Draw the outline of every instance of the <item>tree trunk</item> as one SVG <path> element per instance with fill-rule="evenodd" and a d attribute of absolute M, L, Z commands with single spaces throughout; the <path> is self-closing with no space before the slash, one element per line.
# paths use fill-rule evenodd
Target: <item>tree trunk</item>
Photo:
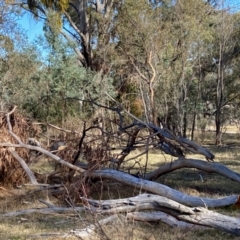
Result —
<path fill-rule="evenodd" d="M 193 142 L 194 138 L 195 127 L 196 121 L 196 111 L 194 111 L 193 116 L 192 126 L 191 133 L 191 139 Z"/>
<path fill-rule="evenodd" d="M 185 110 L 183 118 L 183 137 L 186 138 L 187 136 L 187 114 Z"/>
<path fill-rule="evenodd" d="M 219 109 L 217 109 L 215 117 L 216 133 L 216 139 L 215 143 L 216 145 L 220 145 L 221 143 L 222 138 L 221 127 L 221 114 Z"/>

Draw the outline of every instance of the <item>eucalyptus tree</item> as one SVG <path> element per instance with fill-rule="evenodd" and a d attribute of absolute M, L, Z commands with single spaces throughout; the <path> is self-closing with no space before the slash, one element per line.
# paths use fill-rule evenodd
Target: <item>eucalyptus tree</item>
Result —
<path fill-rule="evenodd" d="M 28 84 L 24 84 L 26 93 L 23 104 L 23 108 L 34 117 L 34 119 L 60 124 L 64 124 L 66 120 L 72 117 L 76 117 L 84 119 L 90 116 L 93 110 L 87 102 L 89 97 L 92 99 L 98 99 L 98 102 L 104 104 L 106 97 L 103 92 L 107 92 L 113 95 L 111 78 L 105 77 L 84 67 L 79 67 L 77 56 L 73 52 L 71 45 L 62 37 L 57 35 L 53 35 L 48 32 L 47 35 L 47 39 L 40 37 L 34 41 L 40 49 L 45 49 L 44 57 L 45 61 L 42 64 L 29 79 Z"/>
<path fill-rule="evenodd" d="M 231 99 L 235 90 L 231 87 L 232 83 L 229 86 L 229 80 L 231 83 L 231 72 L 232 74 L 231 64 L 237 56 L 238 60 L 240 55 L 239 46 L 239 20 L 240 20 L 238 16 L 238 22 L 234 21 L 234 16 L 223 11 L 221 11 L 220 16 L 220 23 L 217 23 L 216 32 L 216 45 L 217 51 L 215 56 L 214 54 L 214 60 L 216 72 L 216 84 L 215 105 L 216 109 L 215 113 L 216 135 L 216 144 L 221 144 L 221 128 L 224 122 L 223 115 L 223 107 L 227 104 L 231 104 Z"/>
<path fill-rule="evenodd" d="M 214 69 L 212 61 L 213 57 L 218 61 L 218 56 L 212 52 L 216 51 L 215 43 L 218 34 L 225 34 L 216 22 L 220 19 L 218 11 L 214 8 L 216 1 L 191 0 L 171 1 L 148 1 L 140 0 L 137 5 L 133 0 L 117 1 L 93 1 L 81 0 L 42 1 L 31 0 L 26 3 L 22 1 L 8 1 L 14 6 L 19 6 L 30 12 L 35 16 L 46 21 L 45 29 L 56 35 L 61 33 L 71 45 L 77 55 L 80 66 L 98 72 L 102 78 L 107 75 L 113 76 L 115 80 L 115 85 L 119 94 L 119 99 L 125 102 L 126 106 L 140 116 L 144 113 L 145 118 L 149 121 L 156 123 L 160 121 L 164 125 L 170 128 L 179 134 L 185 136 L 189 124 L 187 120 L 191 120 L 192 138 L 195 127 L 195 120 L 206 101 L 207 92 L 204 88 L 206 80 L 218 73 L 218 95 L 215 99 L 216 109 L 222 109 L 221 84 L 222 73 L 219 67 L 217 73 L 215 63 L 215 70 L 210 73 L 204 70 L 206 65 Z M 221 117 L 221 111 L 217 110 L 216 115 L 216 125 L 221 126 L 218 124 Z M 222 38 L 225 47 L 228 42 Z M 209 97 L 215 92 L 211 90 Z M 219 126 L 216 131 L 219 132 Z"/>
<path fill-rule="evenodd" d="M 44 19 L 47 27 L 53 32 L 62 34 L 74 47 L 74 49 L 82 66 L 97 71 L 103 70 L 105 73 L 109 70 L 105 60 L 105 55 L 108 50 L 108 46 L 107 45 L 114 41 L 114 20 L 118 14 L 118 10 L 124 1 L 111 0 L 109 1 L 99 1 L 75 0 L 71 1 L 67 0 L 53 1 L 43 1 L 31 0 L 29 1 L 8 1 L 11 5 L 16 6 L 16 5 L 27 11 L 29 11 L 37 18 Z"/>
<path fill-rule="evenodd" d="M 200 96 L 195 98 L 196 95 L 189 92 L 198 87 L 198 76 L 196 76 L 196 68 L 199 64 L 199 57 L 202 53 L 203 48 L 202 44 L 212 38 L 208 31 L 209 17 L 213 12 L 213 7 L 209 4 L 203 1 L 179 1 L 175 2 L 169 1 L 155 2 L 151 4 L 145 1 L 141 1 L 137 7 L 134 1 L 127 0 L 122 7 L 117 20 L 117 32 L 118 42 L 116 47 L 118 56 L 119 63 L 117 72 L 122 76 L 122 81 L 127 80 L 136 85 L 139 89 L 138 94 L 141 98 L 143 107 L 147 120 L 155 123 L 159 121 L 164 125 L 179 134 L 185 136 L 187 128 L 187 120 L 189 115 L 196 111 L 197 107 L 190 107 L 193 101 L 198 104 Z"/>
<path fill-rule="evenodd" d="M 202 56 L 200 61 L 201 67 L 201 73 L 204 77 L 203 93 L 202 99 L 211 103 L 214 107 L 213 111 L 206 113 L 215 117 L 216 135 L 216 145 L 221 144 L 222 132 L 222 128 L 227 116 L 230 117 L 228 112 L 226 117 L 226 109 L 232 108 L 233 104 L 239 97 L 239 78 L 238 63 L 240 54 L 239 47 L 239 13 L 231 13 L 223 9 L 215 11 L 215 15 L 212 19 L 212 40 L 206 48 L 209 54 Z"/>
<path fill-rule="evenodd" d="M 2 103 L 9 104 L 22 103 L 24 96 L 24 92 L 23 90 L 26 79 L 28 79 L 33 75 L 35 71 L 39 66 L 38 55 L 33 46 L 29 45 L 27 41 L 27 36 L 18 24 L 16 24 L 16 20 L 19 14 L 3 2 L 0 2 L 0 14 L 1 18 L 0 25 L 0 93 L 1 97 L 0 98 Z"/>
<path fill-rule="evenodd" d="M 161 24 L 159 20 L 159 13 L 158 8 L 154 10 L 150 4 L 143 0 L 141 0 L 137 6 L 134 1 L 128 0 L 124 4 L 120 10 L 118 18 L 116 22 L 116 48 L 115 55 L 113 55 L 114 61 L 115 76 L 118 77 L 118 83 L 120 90 L 121 100 L 124 101 L 130 100 L 130 104 L 132 104 L 131 110 L 135 109 L 141 116 L 141 112 L 136 109 L 143 109 L 144 115 L 147 121 L 156 122 L 157 119 L 155 101 L 155 84 L 157 84 L 156 79 L 160 77 L 158 70 L 156 67 L 159 62 L 157 57 L 158 51 L 163 43 L 160 34 Z"/>
<path fill-rule="evenodd" d="M 193 140 L 196 124 L 196 118 L 201 116 L 203 111 L 203 103 L 200 92 L 203 75 L 199 73 L 199 69 L 201 69 L 200 59 L 204 56 L 208 56 L 207 48 L 208 48 L 213 39 L 212 33 L 211 20 L 215 14 L 215 10 L 213 6 L 213 2 L 209 3 L 200 0 L 198 1 L 189 1 L 181 0 L 183 1 L 178 1 L 174 8 L 173 15 L 174 20 L 172 25 L 173 33 L 172 43 L 175 39 L 175 56 L 171 69 L 175 79 L 174 83 L 177 88 L 172 87 L 174 95 L 177 96 L 175 103 L 176 113 L 175 115 L 179 120 L 180 133 L 186 136 L 187 126 L 191 131 L 191 137 Z"/>

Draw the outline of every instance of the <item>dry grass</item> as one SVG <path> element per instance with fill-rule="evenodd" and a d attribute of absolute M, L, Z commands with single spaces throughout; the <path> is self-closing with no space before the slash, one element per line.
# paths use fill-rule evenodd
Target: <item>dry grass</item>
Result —
<path fill-rule="evenodd" d="M 33 234 L 48 233 L 56 233 L 67 232 L 71 229 L 81 229 L 94 222 L 94 215 L 82 213 L 80 214 L 50 214 L 46 215 L 36 214 L 11 218 L 0 218 L 0 239 L 37 239 Z M 168 240 L 173 239 L 217 239 L 221 240 L 238 238 L 229 234 L 214 230 L 198 231 L 184 231 L 169 227 L 162 223 L 151 223 L 127 222 L 121 221 L 102 227 L 106 235 L 101 235 L 100 239 L 108 239 L 124 240 L 147 239 L 151 240 L 160 239 L 164 239 Z M 159 178 L 158 181 L 169 186 L 191 195 L 197 196 L 216 197 L 240 193 L 240 184 L 230 180 L 217 174 L 210 174 L 194 169 L 181 169 L 171 173 L 167 174 Z M 37 200 L 42 199 L 50 201 L 56 205 L 63 205 L 63 203 L 52 197 L 48 191 L 35 192 L 22 189 L 8 189 L 0 188 L 0 213 L 36 207 L 46 207 Z M 221 147 L 215 147 L 212 143 L 212 133 L 206 133 L 208 148 L 216 155 L 216 161 L 224 164 L 231 169 L 240 173 L 240 150 L 239 146 L 240 133 L 224 133 L 224 145 Z M 98 182 L 92 192 L 92 197 L 104 199 L 122 198 L 138 194 L 139 190 L 117 183 L 106 181 L 103 186 Z M 172 161 L 171 157 L 162 155 L 160 151 L 154 149 L 148 156 L 148 164 L 149 170 L 155 169 L 165 162 Z M 125 168 L 135 164 L 136 169 L 140 164 L 143 171 L 146 160 L 146 156 L 140 156 L 137 163 L 135 160 L 127 161 Z M 240 210 L 232 207 L 227 207 L 222 209 L 215 209 L 218 211 L 230 215 L 238 217 Z M 50 171 L 47 161 L 42 161 L 42 166 L 39 162 L 33 167 L 39 169 L 44 172 Z M 129 158 L 139 154 L 139 150 L 135 150 Z M 58 237 L 45 237 L 41 239 L 58 239 Z M 191 155 L 190 158 L 200 158 L 200 156 Z M 200 173 L 204 181 L 203 183 L 199 175 Z M 137 171 L 133 169 L 131 172 Z M 71 239 L 78 239 L 73 237 Z"/>

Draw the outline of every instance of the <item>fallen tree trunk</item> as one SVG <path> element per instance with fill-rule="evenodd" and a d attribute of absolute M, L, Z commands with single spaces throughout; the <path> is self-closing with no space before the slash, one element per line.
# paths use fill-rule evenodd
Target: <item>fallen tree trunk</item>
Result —
<path fill-rule="evenodd" d="M 83 198 L 83 200 L 87 202 L 92 206 L 96 208 L 103 213 L 111 209 L 113 210 L 119 207 L 124 206 L 130 206 L 130 210 L 134 205 L 137 208 L 139 208 L 147 210 L 152 209 L 153 205 L 156 210 L 164 212 L 174 217 L 179 220 L 190 223 L 198 225 L 211 227 L 217 229 L 234 234 L 235 235 L 240 236 L 240 219 L 239 219 L 214 212 L 202 207 L 195 207 L 191 208 L 177 202 L 161 196 L 150 194 L 142 194 L 135 197 L 127 198 L 123 199 L 109 200 L 95 200 Z M 128 212 L 128 210 L 125 211 Z"/>
<path fill-rule="evenodd" d="M 166 128 L 161 128 L 151 123 L 146 123 L 142 121 L 138 118 L 129 112 L 125 110 L 124 111 L 124 112 L 135 120 L 143 125 L 148 128 L 152 130 L 153 130 L 154 133 L 159 135 L 163 138 L 168 140 L 173 141 L 179 144 L 187 150 L 194 153 L 198 153 L 204 156 L 205 156 L 208 161 L 213 161 L 213 160 L 215 156 L 207 149 L 203 147 L 188 139 L 182 137 L 178 137 L 174 135 L 171 131 Z"/>
<path fill-rule="evenodd" d="M 204 161 L 195 159 L 188 159 L 182 158 L 172 162 L 163 164 L 157 169 L 149 173 L 147 173 L 144 177 L 144 179 L 149 180 L 155 180 L 162 175 L 176 170 L 182 168 L 196 168 L 203 171 L 211 173 L 218 173 L 230 179 L 240 183 L 240 174 L 237 173 L 231 170 L 225 166 L 221 164 L 217 163 L 209 162 Z"/>
<path fill-rule="evenodd" d="M 175 217 L 171 216 L 170 215 L 163 212 L 157 211 L 152 211 L 150 212 L 131 212 L 127 213 L 127 219 L 139 221 L 148 222 L 155 222 L 160 221 L 170 226 L 171 227 L 176 227 L 182 229 L 200 230 L 209 229 L 206 227 L 193 224 L 182 221 L 177 220 Z"/>
<path fill-rule="evenodd" d="M 173 189 L 165 185 L 158 183 L 134 177 L 128 174 L 118 171 L 111 169 L 106 169 L 102 170 L 98 170 L 91 172 L 90 176 L 93 178 L 105 179 L 109 179 L 114 180 L 121 183 L 132 186 L 136 188 L 160 195 L 168 198 L 185 205 L 195 207 L 200 207 L 198 206 L 207 207 L 220 207 L 230 205 L 238 204 L 239 199 L 239 195 L 235 195 L 221 198 L 217 199 L 194 197 Z"/>

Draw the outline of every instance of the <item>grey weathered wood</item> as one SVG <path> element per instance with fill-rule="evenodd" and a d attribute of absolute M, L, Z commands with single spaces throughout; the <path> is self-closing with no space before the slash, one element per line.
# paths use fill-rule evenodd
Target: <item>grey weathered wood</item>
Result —
<path fill-rule="evenodd" d="M 152 130 L 155 134 L 159 135 L 164 139 L 168 141 L 170 140 L 173 145 L 175 145 L 177 148 L 177 145 L 181 145 L 184 149 L 191 152 L 196 153 L 203 154 L 201 155 L 205 156 L 208 161 L 213 161 L 213 160 L 215 156 L 209 150 L 205 148 L 186 138 L 179 137 L 174 135 L 171 131 L 165 128 L 161 128 L 151 123 L 146 123 L 141 120 L 129 112 L 124 109 L 123 110 L 124 112 L 138 122 L 148 128 Z M 106 93 L 107 96 L 115 102 L 116 102 L 110 95 Z"/>
<path fill-rule="evenodd" d="M 9 146 L 8 150 L 19 163 L 23 169 L 26 173 L 31 183 L 35 185 L 35 184 L 39 184 L 38 183 L 34 175 L 24 160 L 25 159 L 23 159 L 19 156 L 17 152 L 10 147 Z"/>
<path fill-rule="evenodd" d="M 211 173 L 218 173 L 230 179 L 240 183 L 240 174 L 239 174 L 235 172 L 223 165 L 219 163 L 208 162 L 200 160 L 194 159 L 186 159 L 183 158 L 176 160 L 169 163 L 165 163 L 163 164 L 157 169 L 151 172 L 146 174 L 143 178 L 149 180 L 154 180 L 158 178 L 158 177 L 162 175 L 176 170 L 182 168 L 196 168 L 203 171 Z"/>
<path fill-rule="evenodd" d="M 134 177 L 130 175 L 116 170 L 110 169 L 105 169 L 103 170 L 98 170 L 91 172 L 91 177 L 96 178 L 106 179 L 110 179 L 135 187 L 142 191 L 145 191 L 157 194 L 161 196 L 164 196 L 175 201 L 188 206 L 196 207 L 200 206 L 205 207 L 218 207 L 236 204 L 240 195 L 235 195 L 216 199 L 196 197 L 185 194 L 179 191 L 173 189 L 165 185 L 159 183 L 146 180 L 139 178 Z"/>
<path fill-rule="evenodd" d="M 131 212 L 127 213 L 127 219 L 140 221 L 147 222 L 152 222 L 160 221 L 172 227 L 176 227 L 182 229 L 186 229 L 197 230 L 195 229 L 201 230 L 208 229 L 210 229 L 204 226 L 201 226 L 189 223 L 182 221 L 177 220 L 176 218 L 170 215 L 163 212 L 157 211 L 152 211 L 150 212 Z"/>
<path fill-rule="evenodd" d="M 129 198 L 112 200 L 100 200 L 100 201 L 88 199 L 83 199 L 93 206 L 100 208 L 103 212 L 107 209 L 114 209 L 118 207 L 127 205 L 131 207 L 133 206 L 140 207 L 145 204 L 145 210 L 149 210 L 147 206 L 155 206 L 156 210 L 160 210 L 178 219 L 178 220 L 194 224 L 211 227 L 217 229 L 234 234 L 240 237 L 240 219 L 224 215 L 207 209 L 202 207 L 188 207 L 175 201 L 169 199 L 165 197 L 151 194 L 142 194 L 137 196 Z"/>
<path fill-rule="evenodd" d="M 156 126 L 152 124 L 148 124 L 148 127 L 152 129 L 163 137 L 172 141 L 174 141 L 179 144 L 188 151 L 195 153 L 201 154 L 201 155 L 205 156 L 208 161 L 213 161 L 214 157 L 215 157 L 209 150 L 205 148 L 186 138 L 180 137 L 175 136 L 172 132 L 165 128 L 161 128 Z"/>

